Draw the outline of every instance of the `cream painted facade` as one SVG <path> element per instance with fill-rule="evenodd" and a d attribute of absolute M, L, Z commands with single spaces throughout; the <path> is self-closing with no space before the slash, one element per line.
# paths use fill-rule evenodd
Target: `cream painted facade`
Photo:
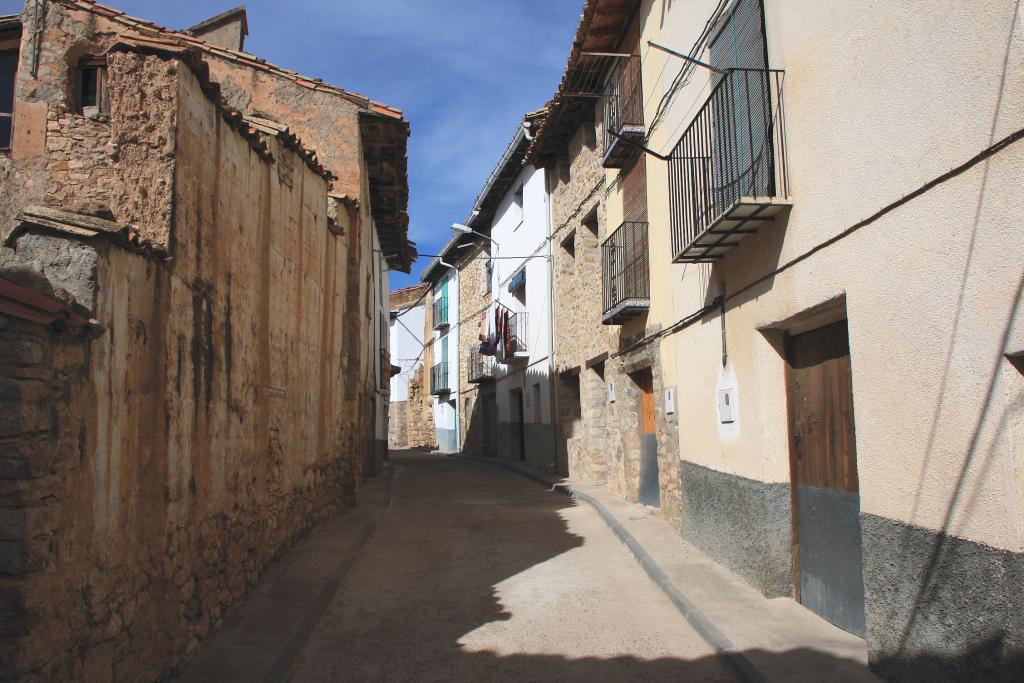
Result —
<path fill-rule="evenodd" d="M 639 405 L 622 400 L 638 370 L 653 370 L 661 513 L 689 540 L 768 595 L 801 598 L 800 577 L 812 560 L 797 555 L 798 517 L 791 465 L 794 361 L 786 353 L 802 334 L 846 320 L 856 463 L 854 530 L 862 557 L 864 635 L 873 667 L 885 675 L 934 680 L 964 670 L 1000 678 L 1024 652 L 1024 603 L 1019 590 L 1024 564 L 1024 314 L 1021 310 L 1024 152 L 1024 17 L 1012 0 L 924 3 L 743 1 L 746 11 L 762 9 L 767 68 L 780 71 L 781 97 L 770 97 L 774 135 L 783 134 L 788 193 L 777 184 L 774 203 L 789 205 L 713 263 L 673 263 L 672 198 L 669 156 L 710 97 L 717 80 L 710 71 L 650 46 L 651 41 L 706 62 L 713 61 L 708 39 L 725 40 L 736 2 L 645 0 L 630 19 L 622 1 L 590 0 L 568 69 L 581 68 L 579 50 L 635 53 L 641 58 L 644 141 L 651 152 L 633 162 L 644 165 L 650 288 L 649 310 L 617 325 L 607 359 L 568 362 L 555 351 L 554 366 L 584 376 L 593 363 L 603 368 L 601 382 L 616 385 L 599 415 L 620 430 L 619 458 L 609 456 L 608 488 L 636 501 L 639 475 L 627 445 Z M 573 126 L 541 132 L 534 163 L 577 158 L 566 142 L 588 119 L 572 112 L 564 82 L 548 122 L 569 117 Z M 599 238 L 604 242 L 630 215 L 626 169 L 606 169 Z M 620 17 L 618 47 L 590 36 L 606 35 L 612 17 Z M 595 107 L 598 145 L 606 138 L 600 102 Z M 730 419 L 720 409 L 721 391 L 730 391 Z"/>
<path fill-rule="evenodd" d="M 772 329 L 785 330 L 787 319 L 845 296 L 850 328 L 858 433 L 858 461 L 863 476 L 864 510 L 930 528 L 945 527 L 968 539 L 1019 552 L 1024 550 L 1024 490 L 1019 485 L 1021 462 L 1008 437 L 1021 426 L 1021 411 L 1009 412 L 1021 377 L 1001 356 L 1022 345 L 1023 327 L 1013 316 L 1019 286 L 1020 196 L 1021 150 L 1011 147 L 775 278 L 753 297 L 727 306 L 728 367 L 720 368 L 721 336 L 718 324 L 700 324 L 662 342 L 664 363 L 674 365 L 680 388 L 680 409 L 704 424 L 715 424 L 715 401 L 698 388 L 716 386 L 725 375 L 735 374 L 742 415 L 750 410 L 753 424 L 723 434 L 680 431 L 685 456 L 715 469 L 768 481 L 789 481 L 786 440 L 783 372 Z M 1012 2 L 950 3 L 931 21 L 899 4 L 769 2 L 765 10 L 770 66 L 786 71 L 784 96 L 792 208 L 788 223 L 770 226 L 715 265 L 668 265 L 665 259 L 651 259 L 652 291 L 671 286 L 673 297 L 653 298 L 651 320 L 671 322 L 698 308 L 724 283 L 727 294 L 834 236 L 959 165 L 1021 126 L 1024 116 L 1024 36 Z M 649 31 L 650 39 L 676 45 L 691 45 L 716 4 L 704 1 L 666 8 L 665 28 Z M 708 72 L 697 69 L 674 101 L 672 113 L 652 134 L 650 147 L 668 153 L 686 113 L 708 88 Z M 653 222 L 651 251 L 669 253 L 667 165 L 649 160 L 649 210 L 667 220 Z M 644 74 L 663 91 L 678 71 L 673 58 L 652 53 Z M 991 454 L 986 466 L 967 467 L 960 483 L 964 452 L 978 427 L 978 450 Z M 983 406 L 993 383 L 989 419 L 948 405 Z M 866 23 L 879 29 L 839 36 L 833 27 Z M 974 502 L 949 510 L 949 501 L 958 487 Z M 912 20 L 897 42 L 885 27 L 905 26 Z M 649 16 L 662 12 L 651 2 Z"/>

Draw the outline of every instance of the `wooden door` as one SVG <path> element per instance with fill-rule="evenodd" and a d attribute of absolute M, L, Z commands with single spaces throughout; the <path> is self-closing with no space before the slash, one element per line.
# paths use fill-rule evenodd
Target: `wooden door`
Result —
<path fill-rule="evenodd" d="M 660 477 L 657 446 L 655 408 L 652 371 L 648 368 L 636 373 L 633 378 L 640 392 L 640 409 L 639 432 L 641 449 L 640 460 L 639 502 L 654 507 L 660 507 Z"/>
<path fill-rule="evenodd" d="M 802 334 L 788 337 L 786 343 L 791 475 L 793 500 L 794 569 L 798 597 L 805 606 L 843 629 L 864 636 L 864 598 L 859 511 L 859 485 L 857 467 L 851 365 L 846 320 Z"/>

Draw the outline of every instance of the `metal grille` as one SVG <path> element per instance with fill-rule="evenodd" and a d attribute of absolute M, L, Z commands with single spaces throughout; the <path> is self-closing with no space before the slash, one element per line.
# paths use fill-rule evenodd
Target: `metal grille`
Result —
<path fill-rule="evenodd" d="M 469 350 L 467 368 L 468 374 L 467 381 L 471 383 L 478 383 L 493 378 L 493 357 L 481 355 L 479 351 L 479 346 L 474 346 Z"/>
<path fill-rule="evenodd" d="M 784 72 L 780 70 L 756 69 L 735 69 L 722 77 L 673 150 L 669 164 L 670 200 L 673 256 L 677 257 L 734 204 L 741 199 L 789 197 L 786 167 L 783 91 Z"/>
<path fill-rule="evenodd" d="M 447 361 L 435 364 L 431 370 L 431 393 L 435 395 L 450 392 L 449 382 L 448 363 Z"/>
<path fill-rule="evenodd" d="M 616 134 L 621 134 L 624 128 L 631 127 L 642 128 L 644 124 L 642 107 L 643 103 L 641 81 L 641 63 L 639 55 L 633 55 L 619 59 L 606 84 L 604 94 L 605 150 L 609 149 L 616 140 Z"/>
<path fill-rule="evenodd" d="M 603 312 L 606 316 L 624 304 L 631 302 L 645 305 L 649 303 L 650 293 L 648 235 L 648 222 L 625 222 L 602 244 Z"/>
<path fill-rule="evenodd" d="M 524 354 L 528 352 L 527 338 L 528 332 L 528 314 L 524 312 L 512 314 L 509 321 L 511 354 Z"/>
<path fill-rule="evenodd" d="M 449 325 L 448 314 L 448 298 L 444 296 L 434 301 L 433 307 L 433 328 L 436 329 Z"/>

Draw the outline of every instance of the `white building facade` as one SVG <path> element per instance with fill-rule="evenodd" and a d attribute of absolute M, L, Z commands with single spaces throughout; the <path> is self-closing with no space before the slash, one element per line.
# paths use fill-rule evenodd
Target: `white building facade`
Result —
<path fill-rule="evenodd" d="M 433 399 L 434 421 L 437 449 L 443 452 L 458 452 L 460 448 L 458 418 L 459 334 L 459 316 L 458 271 L 440 259 L 434 259 L 424 273 L 423 280 L 431 284 L 433 302 L 430 310 L 432 362 L 429 374 L 429 386 Z"/>

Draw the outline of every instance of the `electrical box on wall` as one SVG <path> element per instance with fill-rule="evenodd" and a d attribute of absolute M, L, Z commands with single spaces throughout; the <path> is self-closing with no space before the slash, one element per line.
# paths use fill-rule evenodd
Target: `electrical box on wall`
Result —
<path fill-rule="evenodd" d="M 719 421 L 722 423 L 731 423 L 735 422 L 735 391 L 732 387 L 718 390 L 718 409 Z"/>
<path fill-rule="evenodd" d="M 675 413 L 674 392 L 674 388 L 669 388 L 665 390 L 665 408 L 666 414 L 670 415 Z"/>
<path fill-rule="evenodd" d="M 608 402 L 613 403 L 616 401 L 615 386 L 614 382 L 608 382 Z"/>

